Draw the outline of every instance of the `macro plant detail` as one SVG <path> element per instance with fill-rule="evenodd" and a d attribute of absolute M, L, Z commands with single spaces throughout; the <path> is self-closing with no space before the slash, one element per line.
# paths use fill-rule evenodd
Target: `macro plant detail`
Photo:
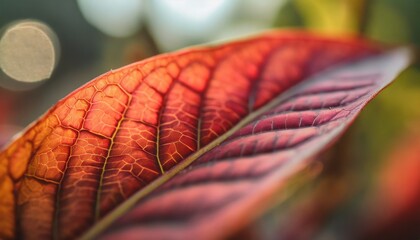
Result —
<path fill-rule="evenodd" d="M 361 39 L 328 37 L 301 31 L 274 31 L 259 36 L 213 47 L 199 47 L 153 57 L 101 75 L 61 100 L 0 153 L 0 216 L 0 238 L 38 239 L 43 238 L 63 239 L 101 237 L 106 238 L 131 237 L 184 239 L 188 236 L 204 236 L 209 239 L 227 237 L 254 219 L 270 205 L 272 197 L 287 184 L 287 180 L 310 164 L 311 160 L 338 138 L 352 122 L 365 104 L 394 79 L 409 63 L 410 55 L 407 49 L 391 49 Z"/>

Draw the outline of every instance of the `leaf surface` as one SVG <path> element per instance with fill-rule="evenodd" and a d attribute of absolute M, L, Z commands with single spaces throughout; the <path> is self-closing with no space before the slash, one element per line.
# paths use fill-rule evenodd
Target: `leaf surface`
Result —
<path fill-rule="evenodd" d="M 134 209 L 130 211 L 110 228 L 105 235 L 104 239 L 133 239 L 137 236 L 159 239 L 183 239 L 192 236 L 202 239 L 222 239 L 245 226 L 263 210 L 272 203 L 272 199 L 294 174 L 305 167 L 313 157 L 337 138 L 354 119 L 361 109 L 375 94 L 395 77 L 399 70 L 408 62 L 404 59 L 407 54 L 403 51 L 390 53 L 335 69 L 335 70 L 310 79 L 302 85 L 288 91 L 279 98 L 278 102 L 274 101 L 273 106 L 246 125 L 216 147 L 199 158 L 188 168 L 146 198 L 141 200 Z"/>
<path fill-rule="evenodd" d="M 303 167 L 308 160 L 334 140 L 354 118 L 364 104 L 393 79 L 408 62 L 408 54 L 404 51 L 388 53 L 373 45 L 358 39 L 336 39 L 303 32 L 273 32 L 258 37 L 215 47 L 193 49 L 159 56 L 104 74 L 78 89 L 59 102 L 0 154 L 0 216 L 0 238 L 20 237 L 25 239 L 54 238 L 67 239 L 77 237 L 90 228 L 87 237 L 96 235 L 138 202 L 137 207 L 107 231 L 108 237 L 181 238 L 192 236 L 223 237 L 251 218 L 288 177 Z M 331 66 L 343 65 L 333 71 Z M 361 60 L 374 56 L 371 60 Z"/>

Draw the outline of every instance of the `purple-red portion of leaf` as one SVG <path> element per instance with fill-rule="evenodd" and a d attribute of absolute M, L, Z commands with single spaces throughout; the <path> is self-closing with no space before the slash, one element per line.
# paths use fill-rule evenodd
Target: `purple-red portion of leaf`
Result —
<path fill-rule="evenodd" d="M 188 168 L 165 184 L 145 199 L 139 202 L 136 207 L 119 220 L 102 237 L 106 239 L 133 239 L 137 237 L 160 239 L 184 239 L 188 238 L 213 239 L 224 238 L 244 226 L 270 204 L 270 200 L 281 187 L 287 184 L 286 180 L 307 164 L 310 159 L 336 139 L 354 119 L 366 103 L 396 76 L 407 63 L 407 53 L 402 51 L 389 53 L 356 63 L 347 65 L 307 81 L 303 84 L 284 93 L 279 102 L 232 135 L 228 139 L 199 158 Z"/>

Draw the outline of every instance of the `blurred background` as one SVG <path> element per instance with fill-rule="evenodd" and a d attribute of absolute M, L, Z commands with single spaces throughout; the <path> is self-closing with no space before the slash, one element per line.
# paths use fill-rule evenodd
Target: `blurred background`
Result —
<path fill-rule="evenodd" d="M 154 55 L 198 44 L 240 37 L 274 28 L 306 28 L 335 35 L 354 34 L 361 35 L 383 43 L 410 45 L 415 47 L 420 44 L 420 1 L 414 0 L 198 0 L 90 0 L 64 1 L 46 0 L 40 1 L 0 0 L 0 146 L 4 144 L 16 133 L 35 120 L 59 100 L 78 87 L 105 72 Z M 400 76 L 398 80 L 372 101 L 339 143 L 316 161 L 316 169 L 321 169 L 314 180 L 297 187 L 296 194 L 261 218 L 235 237 L 276 239 L 281 236 L 287 239 L 382 239 L 400 237 L 420 239 L 420 180 L 420 126 L 420 68 L 416 63 Z"/>

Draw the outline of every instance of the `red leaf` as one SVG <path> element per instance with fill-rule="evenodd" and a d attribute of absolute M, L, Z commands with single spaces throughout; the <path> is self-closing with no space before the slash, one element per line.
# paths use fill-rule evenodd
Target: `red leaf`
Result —
<path fill-rule="evenodd" d="M 304 166 L 309 158 L 324 148 L 342 132 L 364 105 L 407 64 L 408 55 L 405 51 L 380 54 L 381 50 L 368 43 L 355 39 L 334 39 L 301 32 L 274 32 L 259 37 L 217 47 L 188 50 L 172 54 L 163 55 L 139 62 L 101 76 L 77 90 L 61 101 L 5 150 L 0 155 L 0 215 L 5 217 L 0 220 L 0 236 L 6 238 L 16 237 L 15 232 L 21 238 L 72 238 L 78 236 L 118 205 L 127 199 L 122 205 L 93 227 L 89 234 L 96 234 L 141 199 L 140 203 L 109 231 L 110 236 L 139 236 L 146 238 L 222 237 L 241 226 L 258 213 L 276 190 L 284 184 L 286 179 Z M 345 66 L 314 78 L 309 77 L 331 66 L 367 57 L 377 55 L 373 59 Z M 172 177 L 183 170 L 182 174 Z"/>
<path fill-rule="evenodd" d="M 420 198 L 420 150 L 419 146 L 420 134 L 420 130 L 413 128 L 411 134 L 402 139 L 387 158 L 386 164 L 379 171 L 377 182 L 373 187 L 363 205 L 359 208 L 355 226 L 348 227 L 348 229 L 352 229 L 351 233 L 354 239 L 418 239 L 420 236 L 420 231 L 419 227 L 420 221 L 420 208 L 419 204 Z"/>
<path fill-rule="evenodd" d="M 346 66 L 314 79 L 307 80 L 305 84 L 290 90 L 261 115 L 235 133 L 221 144 L 199 158 L 186 170 L 172 179 L 159 189 L 138 203 L 135 209 L 128 213 L 106 232 L 109 239 L 130 238 L 137 236 L 159 239 L 184 239 L 192 236 L 207 239 L 216 239 L 223 238 L 244 226 L 252 219 L 260 213 L 262 208 L 270 205 L 273 194 L 286 183 L 288 178 L 304 167 L 313 156 L 338 137 L 353 120 L 362 107 L 383 87 L 392 79 L 400 68 L 405 65 L 404 53 L 398 52 L 380 56 L 370 60 Z"/>

